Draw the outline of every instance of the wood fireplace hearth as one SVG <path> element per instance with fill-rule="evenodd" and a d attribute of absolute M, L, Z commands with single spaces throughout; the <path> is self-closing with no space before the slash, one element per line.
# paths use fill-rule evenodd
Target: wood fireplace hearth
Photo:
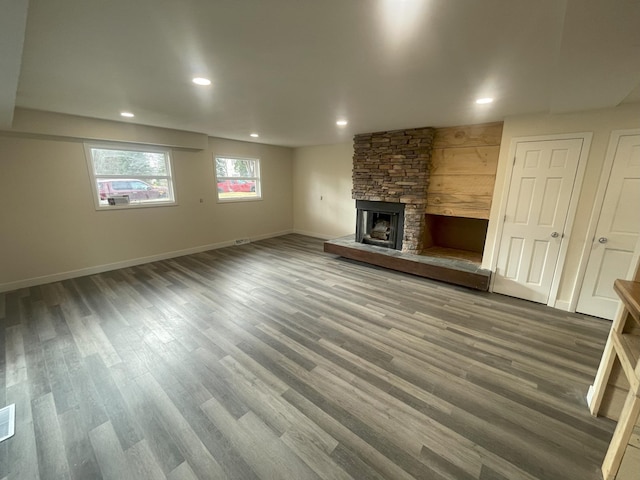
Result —
<path fill-rule="evenodd" d="M 483 291 L 488 291 L 491 271 L 482 269 L 477 263 L 458 258 L 453 258 L 449 256 L 432 256 L 418 255 L 355 241 L 354 234 L 324 242 L 324 251 L 350 259 L 385 268 Z"/>

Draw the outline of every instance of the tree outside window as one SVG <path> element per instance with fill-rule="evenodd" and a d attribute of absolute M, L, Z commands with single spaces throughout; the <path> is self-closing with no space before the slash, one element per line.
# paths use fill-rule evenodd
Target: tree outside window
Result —
<path fill-rule="evenodd" d="M 218 199 L 225 202 L 235 201 L 254 200 L 261 199 L 260 164 L 258 159 L 239 158 L 229 157 L 215 157 L 215 168 Z"/>

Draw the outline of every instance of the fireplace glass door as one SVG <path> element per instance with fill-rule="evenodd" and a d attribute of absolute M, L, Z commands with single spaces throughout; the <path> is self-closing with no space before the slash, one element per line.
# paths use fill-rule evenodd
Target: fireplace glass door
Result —
<path fill-rule="evenodd" d="M 402 250 L 402 242 L 404 218 L 404 204 L 384 202 L 362 201 L 357 201 L 356 206 L 357 210 L 356 241 L 381 247 Z"/>

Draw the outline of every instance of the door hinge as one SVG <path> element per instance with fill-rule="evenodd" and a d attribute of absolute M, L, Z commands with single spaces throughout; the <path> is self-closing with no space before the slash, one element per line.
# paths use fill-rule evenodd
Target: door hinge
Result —
<path fill-rule="evenodd" d="M 516 162 L 516 156 L 514 156 L 513 163 L 514 166 Z"/>
<path fill-rule="evenodd" d="M 505 213 L 503 220 L 503 222 L 506 222 L 507 216 Z"/>

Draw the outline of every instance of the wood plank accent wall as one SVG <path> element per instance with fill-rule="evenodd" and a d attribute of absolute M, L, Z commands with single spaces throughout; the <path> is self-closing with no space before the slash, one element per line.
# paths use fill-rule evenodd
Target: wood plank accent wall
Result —
<path fill-rule="evenodd" d="M 426 213 L 431 214 L 484 219 L 488 219 L 493 194 L 503 125 L 502 121 L 488 124 L 467 126 L 439 128 L 436 131 L 430 166 L 430 179 L 427 191 L 427 200 Z"/>

